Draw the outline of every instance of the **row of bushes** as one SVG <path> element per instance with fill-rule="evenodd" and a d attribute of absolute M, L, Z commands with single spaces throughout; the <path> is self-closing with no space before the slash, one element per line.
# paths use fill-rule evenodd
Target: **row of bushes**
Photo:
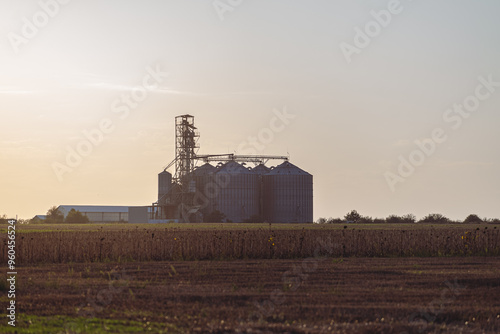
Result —
<path fill-rule="evenodd" d="M 476 224 L 483 223 L 500 223 L 500 219 L 489 219 L 487 218 L 481 219 L 478 215 L 472 214 L 466 217 L 464 221 L 454 221 L 440 214 L 430 214 L 418 220 L 414 214 L 409 214 L 401 216 L 395 215 L 391 215 L 386 218 L 375 218 L 360 215 L 356 210 L 353 210 L 344 216 L 344 219 L 338 218 L 319 218 L 316 223 L 321 224 L 343 224 L 347 223 L 370 224 L 397 224 L 420 223 L 431 223 L 435 224 L 456 223 Z"/>

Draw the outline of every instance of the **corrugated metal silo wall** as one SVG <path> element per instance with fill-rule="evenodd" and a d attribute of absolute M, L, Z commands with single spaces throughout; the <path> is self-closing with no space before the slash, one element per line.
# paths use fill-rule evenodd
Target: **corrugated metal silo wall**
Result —
<path fill-rule="evenodd" d="M 214 211 L 214 205 L 215 201 L 213 188 L 215 188 L 214 175 L 213 173 L 203 173 L 201 174 L 195 174 L 193 178 L 196 184 L 196 192 L 194 201 L 194 205 L 198 205 L 201 206 L 200 211 L 203 215 L 205 217 Z"/>
<path fill-rule="evenodd" d="M 170 190 L 172 182 L 172 176 L 173 175 L 168 172 L 164 171 L 158 174 L 158 199 L 159 199 Z"/>
<path fill-rule="evenodd" d="M 264 210 L 264 183 L 263 176 L 269 173 L 270 169 L 263 164 L 261 164 L 251 170 L 253 173 L 258 175 L 259 207 L 259 213 L 258 215 L 260 219 L 264 218 L 265 217 Z"/>
<path fill-rule="evenodd" d="M 215 208 L 226 215 L 226 219 L 235 223 L 243 222 L 251 217 L 259 214 L 259 176 L 253 173 L 230 173 L 222 172 L 216 174 L 216 180 L 219 190 L 215 197 Z"/>
<path fill-rule="evenodd" d="M 279 174 L 277 175 L 264 175 L 264 217 L 268 222 L 275 223 L 308 223 L 313 222 L 313 175 L 295 175 Z"/>

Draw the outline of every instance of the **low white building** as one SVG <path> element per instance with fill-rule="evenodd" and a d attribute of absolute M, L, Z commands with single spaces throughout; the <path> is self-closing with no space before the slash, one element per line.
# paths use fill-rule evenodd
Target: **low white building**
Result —
<path fill-rule="evenodd" d="M 71 209 L 75 209 L 76 211 L 80 211 L 83 215 L 87 216 L 91 223 L 105 223 L 122 222 L 126 223 L 129 219 L 129 206 L 99 206 L 77 205 L 62 205 L 57 208 L 64 216 L 66 218 Z"/>

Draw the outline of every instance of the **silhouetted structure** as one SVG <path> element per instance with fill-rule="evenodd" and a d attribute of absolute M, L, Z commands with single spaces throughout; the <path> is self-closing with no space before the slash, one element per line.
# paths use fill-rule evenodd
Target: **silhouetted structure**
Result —
<path fill-rule="evenodd" d="M 201 222 L 212 213 L 218 211 L 222 213 L 228 222 L 268 221 L 274 223 L 304 223 L 313 222 L 313 176 L 290 163 L 287 156 L 245 155 L 225 154 L 197 155 L 199 134 L 194 124 L 194 117 L 190 115 L 176 116 L 176 158 L 158 175 L 158 200 L 147 210 L 150 222 L 160 222 L 171 220 L 186 222 Z M 270 160 L 283 160 L 282 164 L 270 168 L 265 165 Z M 175 165 L 174 177 L 166 170 Z M 251 168 L 246 166 L 246 163 L 253 163 L 257 167 Z M 196 167 L 197 161 L 205 161 L 202 166 Z M 218 166 L 213 166 L 210 162 L 216 162 Z"/>

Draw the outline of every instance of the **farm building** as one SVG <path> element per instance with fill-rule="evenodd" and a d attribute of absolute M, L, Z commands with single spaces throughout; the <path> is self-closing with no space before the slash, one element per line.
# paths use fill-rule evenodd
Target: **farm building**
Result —
<path fill-rule="evenodd" d="M 31 220 L 33 222 L 39 223 L 44 221 L 46 219 L 46 215 L 38 215 L 34 216 Z"/>
<path fill-rule="evenodd" d="M 128 222 L 129 206 L 98 206 L 76 205 L 62 205 L 58 207 L 59 211 L 64 214 L 64 219 L 72 209 L 79 211 L 84 215 L 88 217 L 91 223 L 100 223 L 123 222 Z"/>

